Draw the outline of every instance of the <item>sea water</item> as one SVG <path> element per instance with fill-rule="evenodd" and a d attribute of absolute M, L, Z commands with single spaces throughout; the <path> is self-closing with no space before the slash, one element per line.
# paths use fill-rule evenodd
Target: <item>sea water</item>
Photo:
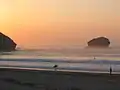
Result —
<path fill-rule="evenodd" d="M 112 67 L 114 73 L 119 73 L 120 69 L 120 48 L 116 48 L 102 49 L 91 49 L 71 48 L 65 48 L 63 49 L 33 49 L 17 50 L 13 52 L 1 52 L 0 55 L 0 66 L 3 67 L 7 67 L 22 68 L 37 69 L 54 70 L 55 70 L 54 65 L 55 65 L 59 66 L 55 69 L 62 71 L 75 71 L 79 72 L 80 71 L 97 72 L 109 72 L 109 68 Z"/>

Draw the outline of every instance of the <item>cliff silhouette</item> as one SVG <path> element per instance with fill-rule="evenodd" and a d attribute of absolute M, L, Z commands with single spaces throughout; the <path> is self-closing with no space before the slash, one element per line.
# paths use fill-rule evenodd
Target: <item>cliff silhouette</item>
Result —
<path fill-rule="evenodd" d="M 13 51 L 17 48 L 16 47 L 17 44 L 9 37 L 0 32 L 0 51 Z"/>

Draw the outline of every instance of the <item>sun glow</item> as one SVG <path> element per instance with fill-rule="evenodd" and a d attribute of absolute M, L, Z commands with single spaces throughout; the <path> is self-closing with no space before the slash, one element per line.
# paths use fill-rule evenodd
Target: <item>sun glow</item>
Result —
<path fill-rule="evenodd" d="M 6 23 L 10 21 L 11 16 L 12 12 L 11 13 L 12 9 L 10 3 L 5 2 L 1 1 L 0 2 L 0 23 Z"/>
<path fill-rule="evenodd" d="M 101 36 L 105 36 L 117 43 L 119 42 L 120 36 L 119 38 L 120 28 L 120 5 L 119 7 L 120 2 L 117 0 L 0 0 L 0 31 L 14 39 L 17 43 L 19 45 L 27 47 L 32 46 L 36 46 L 40 47 L 40 45 L 58 45 L 62 46 L 78 45 L 82 45 L 84 46 L 88 40 L 94 37 Z M 22 38 L 21 36 L 22 33 Z"/>

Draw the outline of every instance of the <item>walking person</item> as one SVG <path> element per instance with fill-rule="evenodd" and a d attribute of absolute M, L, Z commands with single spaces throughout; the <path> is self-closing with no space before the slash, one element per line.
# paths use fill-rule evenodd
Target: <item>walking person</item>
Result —
<path fill-rule="evenodd" d="M 110 69 L 109 72 L 110 70 L 110 75 L 112 75 L 112 67 L 110 65 Z"/>

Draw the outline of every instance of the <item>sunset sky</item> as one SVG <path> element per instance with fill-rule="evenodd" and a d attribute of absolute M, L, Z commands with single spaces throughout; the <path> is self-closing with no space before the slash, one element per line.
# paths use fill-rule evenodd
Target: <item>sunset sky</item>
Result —
<path fill-rule="evenodd" d="M 109 38 L 112 42 L 112 46 L 119 46 L 120 44 L 120 0 L 0 0 L 0 31 L 9 36 L 21 47 L 29 47 L 31 48 L 47 46 L 60 46 L 64 47 L 71 46 L 86 46 L 86 42 L 91 39 L 95 37 L 101 36 L 105 36 Z"/>

